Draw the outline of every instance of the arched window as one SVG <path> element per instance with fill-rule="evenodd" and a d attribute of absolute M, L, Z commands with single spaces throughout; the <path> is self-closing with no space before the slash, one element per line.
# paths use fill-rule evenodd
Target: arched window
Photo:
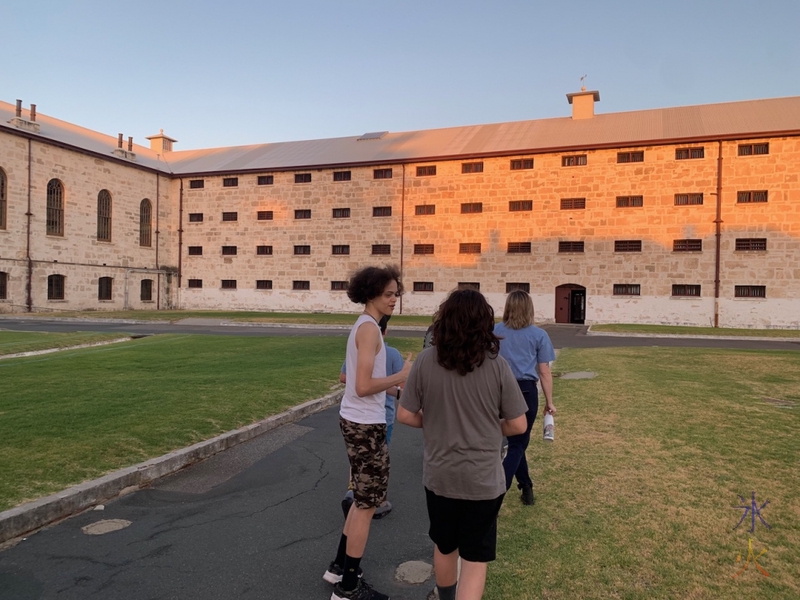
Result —
<path fill-rule="evenodd" d="M 141 287 L 140 300 L 144 302 L 152 302 L 152 297 L 153 279 L 142 279 L 141 282 Z"/>
<path fill-rule="evenodd" d="M 112 217 L 112 200 L 110 192 L 104 189 L 98 193 L 97 212 L 97 241 L 111 241 Z"/>
<path fill-rule="evenodd" d="M 98 300 L 112 300 L 113 294 L 113 278 L 109 277 L 100 277 L 98 281 Z"/>
<path fill-rule="evenodd" d="M 152 206 L 150 200 L 145 198 L 140 202 L 140 247 L 151 247 L 152 235 Z"/>
<path fill-rule="evenodd" d="M 5 300 L 8 298 L 7 293 L 7 288 L 8 274 L 5 272 L 0 272 L 0 300 Z"/>
<path fill-rule="evenodd" d="M 5 172 L 0 168 L 0 229 L 5 230 L 7 227 L 7 180 Z"/>
<path fill-rule="evenodd" d="M 64 236 L 64 188 L 62 182 L 57 179 L 51 179 L 47 185 L 47 200 L 46 231 L 47 235 Z"/>
<path fill-rule="evenodd" d="M 50 275 L 48 278 L 48 300 L 64 300 L 65 296 L 65 276 L 61 275 Z"/>

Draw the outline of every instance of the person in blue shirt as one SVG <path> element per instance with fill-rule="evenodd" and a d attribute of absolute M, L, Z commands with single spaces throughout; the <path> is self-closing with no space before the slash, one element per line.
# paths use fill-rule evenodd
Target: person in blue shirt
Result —
<path fill-rule="evenodd" d="M 553 388 L 550 362 L 555 361 L 555 353 L 548 334 L 542 329 L 534 325 L 534 309 L 532 300 L 527 292 L 515 289 L 506 299 L 502 323 L 495 325 L 494 333 L 501 339 L 499 353 L 508 362 L 522 392 L 528 406 L 526 431 L 522 434 L 508 437 L 508 450 L 503 462 L 506 481 L 506 490 L 510 488 L 513 478 L 516 477 L 523 504 L 534 505 L 533 483 L 531 479 L 525 454 L 530 440 L 531 430 L 538 411 L 538 397 L 537 382 L 541 382 L 541 387 L 545 397 L 544 414 L 555 415 L 556 409 L 553 403 Z"/>

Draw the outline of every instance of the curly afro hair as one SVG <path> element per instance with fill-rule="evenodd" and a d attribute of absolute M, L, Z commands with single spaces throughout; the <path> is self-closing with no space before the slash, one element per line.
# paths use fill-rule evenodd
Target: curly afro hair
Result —
<path fill-rule="evenodd" d="M 355 303 L 364 304 L 382 294 L 391 281 L 396 281 L 398 285 L 398 294 L 403 291 L 401 282 L 399 269 L 393 265 L 388 265 L 382 268 L 373 266 L 366 267 L 358 271 L 350 278 L 347 293 L 349 299 Z"/>

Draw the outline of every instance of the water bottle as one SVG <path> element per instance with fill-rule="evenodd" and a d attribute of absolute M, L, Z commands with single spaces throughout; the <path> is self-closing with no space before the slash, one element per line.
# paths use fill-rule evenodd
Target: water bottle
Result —
<path fill-rule="evenodd" d="M 554 441 L 554 417 L 548 413 L 544 415 L 543 426 L 543 441 L 550 442 Z"/>

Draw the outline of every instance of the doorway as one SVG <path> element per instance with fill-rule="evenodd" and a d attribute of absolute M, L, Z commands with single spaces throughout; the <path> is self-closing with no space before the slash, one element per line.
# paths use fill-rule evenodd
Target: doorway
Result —
<path fill-rule="evenodd" d="M 585 319 L 586 297 L 586 288 L 576 284 L 565 284 L 557 287 L 555 291 L 555 323 L 584 324 Z"/>

